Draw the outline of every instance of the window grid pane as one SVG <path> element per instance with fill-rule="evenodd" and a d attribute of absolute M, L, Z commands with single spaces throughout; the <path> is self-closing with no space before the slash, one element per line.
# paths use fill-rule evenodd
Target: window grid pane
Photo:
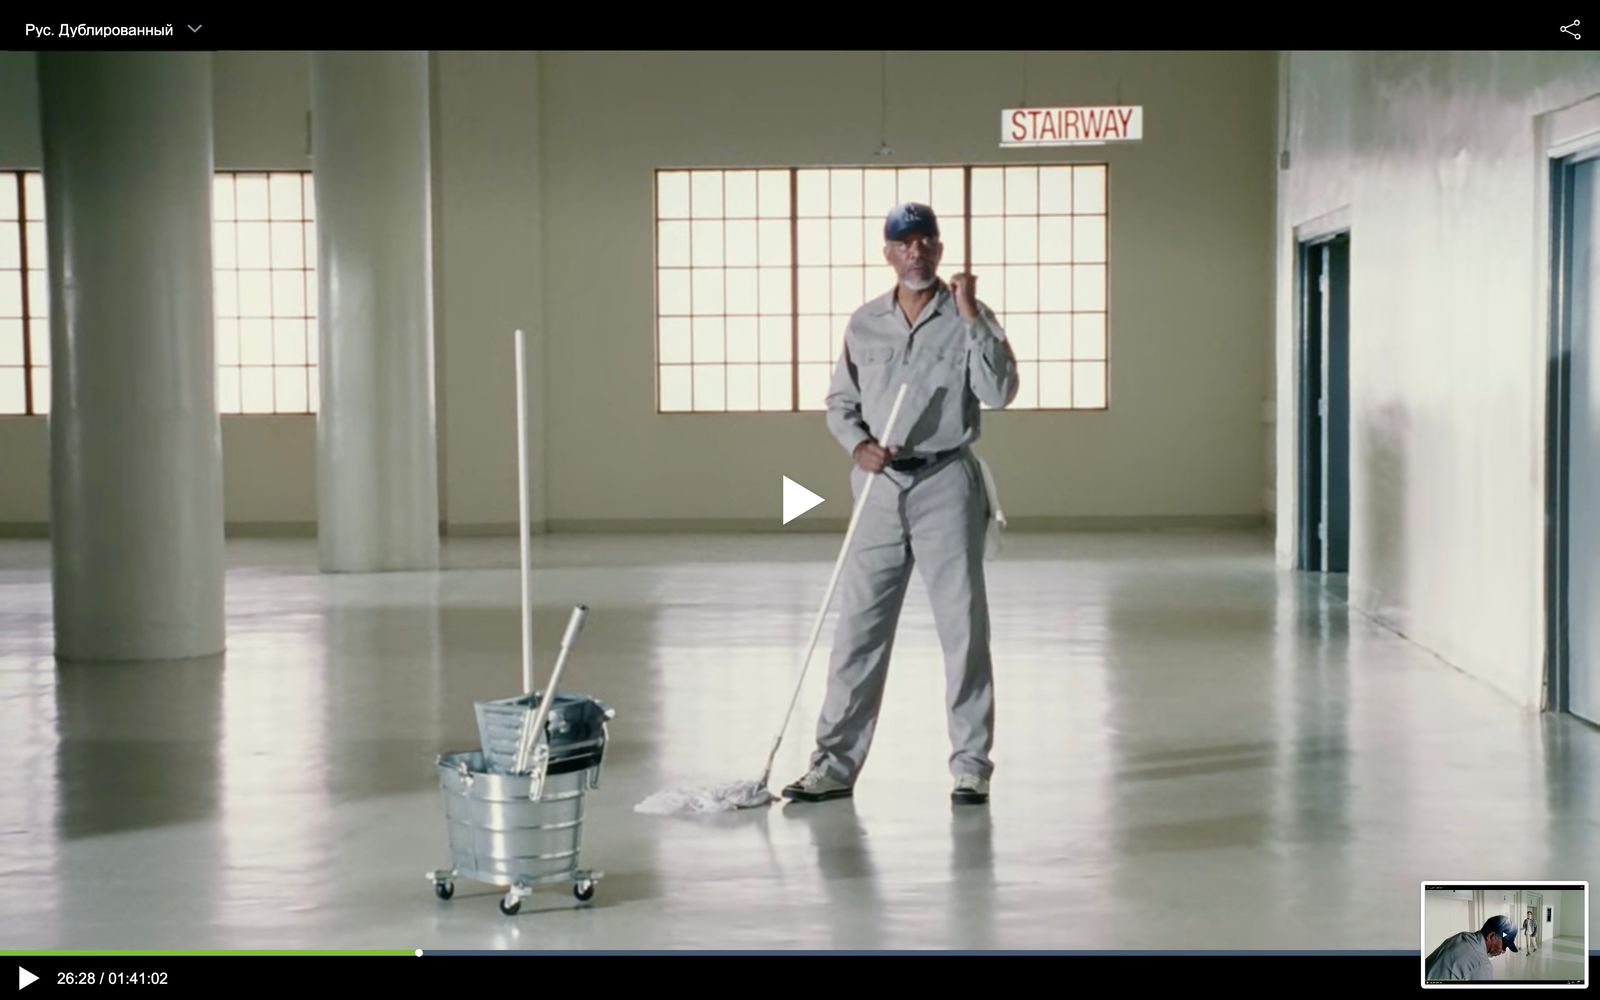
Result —
<path fill-rule="evenodd" d="M 48 371 L 49 307 L 42 176 L 38 171 L 4 171 L 0 173 L 0 368 L 5 369 L 4 388 L 0 393 L 0 413 L 19 415 L 43 415 L 49 412 Z"/>
<path fill-rule="evenodd" d="M 1108 404 L 1108 170 L 1105 164 L 1039 164 L 998 167 L 929 166 L 663 170 L 656 175 L 657 325 L 658 405 L 660 412 L 821 411 L 850 313 L 863 302 L 894 287 L 883 255 L 882 220 L 895 203 L 911 200 L 930 202 L 941 220 L 944 276 L 966 269 L 979 277 L 979 297 L 997 314 L 1018 357 L 1021 387 L 1010 409 L 1105 409 Z"/>
<path fill-rule="evenodd" d="M 678 219 L 689 244 L 681 262 L 663 246 L 658 282 L 667 299 L 669 263 L 682 263 L 683 316 L 723 320 L 717 373 L 689 377 L 694 410 L 742 407 L 751 399 L 752 374 L 741 371 L 730 403 L 727 365 L 756 363 L 753 394 L 761 410 L 821 410 L 822 400 L 808 397 L 802 387 L 825 382 L 842 339 L 847 297 L 872 297 L 882 279 L 880 220 L 894 201 L 931 200 L 942 221 L 946 275 L 959 266 L 988 277 L 979 292 L 1008 328 L 1019 325 L 1018 360 L 1067 362 L 1061 371 L 1032 365 L 1031 376 L 1066 380 L 1047 392 L 1024 385 L 1012 407 L 1046 406 L 1045 399 L 1071 399 L 1070 408 L 1105 408 L 1108 404 L 1108 170 L 1104 164 L 1003 167 L 894 167 L 727 171 L 663 171 L 658 174 L 658 225 Z M 251 380 L 256 406 L 270 392 L 270 412 L 316 412 L 317 391 L 315 236 L 310 173 L 225 172 L 215 177 L 213 193 L 218 296 L 218 363 L 232 358 L 232 385 L 244 386 L 240 319 L 298 321 L 299 338 L 281 333 L 269 342 L 273 353 Z M 48 394 L 37 391 L 49 364 L 42 180 L 37 172 L 0 172 L 0 221 L 14 223 L 0 252 L 9 263 L 22 329 L 17 347 L 23 352 L 23 412 L 48 413 Z M 801 221 L 814 221 L 804 253 L 815 274 L 797 274 L 790 246 Z M 1067 321 L 1066 350 L 1047 348 L 1047 331 Z M 218 395 L 224 412 L 242 412 L 243 400 L 238 392 Z M 802 315 L 822 321 L 802 348 Z M 780 391 L 784 369 L 801 397 Z M 793 342 L 783 344 L 782 321 L 791 322 Z M 691 226 L 702 225 L 698 258 Z M 785 285 L 803 285 L 798 299 Z M 727 321 L 748 316 L 758 325 Z"/>
<path fill-rule="evenodd" d="M 212 193 L 216 323 L 217 405 L 221 413 L 317 413 L 318 403 L 316 237 L 310 172 L 277 172 L 222 172 L 216 176 Z"/>
<path fill-rule="evenodd" d="M 659 412 L 713 412 L 792 409 L 777 383 L 774 370 L 786 372 L 792 359 L 792 283 L 793 207 L 790 170 L 660 170 L 656 180 L 656 240 L 658 407 Z"/>
<path fill-rule="evenodd" d="M 1104 409 L 1108 407 L 1107 358 L 1108 262 L 1107 167 L 1103 164 L 1069 165 L 1042 164 L 970 169 L 972 197 L 970 270 L 978 277 L 979 296 L 996 312 L 1018 357 L 1021 388 L 1009 409 Z"/>

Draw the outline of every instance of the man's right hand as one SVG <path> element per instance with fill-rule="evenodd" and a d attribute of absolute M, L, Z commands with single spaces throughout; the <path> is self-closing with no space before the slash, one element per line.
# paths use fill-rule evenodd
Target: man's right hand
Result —
<path fill-rule="evenodd" d="M 853 456 L 857 464 L 865 471 L 869 473 L 879 473 L 898 451 L 897 447 L 885 449 L 874 440 L 870 439 L 861 443 L 854 449 Z"/>

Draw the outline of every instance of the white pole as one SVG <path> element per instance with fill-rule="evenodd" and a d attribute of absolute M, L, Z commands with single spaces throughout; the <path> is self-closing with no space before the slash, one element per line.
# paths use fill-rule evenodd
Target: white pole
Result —
<path fill-rule="evenodd" d="M 873 473 L 868 476 L 855 503 L 850 521 L 826 590 L 823 602 L 816 615 L 808 646 L 785 717 L 772 746 L 760 784 L 763 788 L 767 786 L 777 754 L 800 694 L 807 671 L 851 545 L 855 532 L 873 485 L 882 473 Z M 886 447 L 909 387 L 907 382 L 901 385 L 891 409 L 879 443 Z"/>
<path fill-rule="evenodd" d="M 546 690 L 541 698 L 539 708 L 530 725 L 523 731 L 512 773 L 519 774 L 526 773 L 529 767 L 528 760 L 532 755 L 551 712 L 558 682 L 571 649 L 583 628 L 588 612 L 587 606 L 579 605 L 574 610 L 562 642 L 559 654 Z"/>
<path fill-rule="evenodd" d="M 517 397 L 518 479 L 520 543 L 522 676 L 524 693 L 533 693 L 535 689 L 532 656 L 532 620 L 530 599 L 530 524 L 528 478 L 526 336 L 523 330 L 517 329 L 515 333 L 515 362 Z"/>

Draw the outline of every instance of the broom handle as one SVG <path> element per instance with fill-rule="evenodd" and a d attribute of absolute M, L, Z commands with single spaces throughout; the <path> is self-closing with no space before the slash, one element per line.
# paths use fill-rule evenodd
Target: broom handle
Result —
<path fill-rule="evenodd" d="M 853 538 L 870 492 L 881 473 L 869 474 L 856 501 L 849 525 L 832 573 L 823 602 L 817 613 L 800 673 L 782 724 L 773 743 L 760 784 L 764 788 L 769 780 L 776 756 L 800 695 L 809 664 L 837 586 Z M 899 390 L 879 441 L 888 441 L 910 384 L 904 382 Z"/>
<path fill-rule="evenodd" d="M 522 690 L 526 693 L 534 692 L 534 678 L 532 656 L 532 619 L 530 601 L 530 534 L 529 517 L 527 404 L 526 335 L 521 328 L 515 331 L 515 363 L 516 383 L 520 554 Z"/>
<path fill-rule="evenodd" d="M 513 773 L 522 774 L 527 770 L 528 760 L 551 712 L 558 682 L 572 646 L 583 627 L 588 611 L 587 606 L 579 605 L 574 610 L 562 643 L 559 656 L 533 722 L 523 733 L 514 767 Z"/>

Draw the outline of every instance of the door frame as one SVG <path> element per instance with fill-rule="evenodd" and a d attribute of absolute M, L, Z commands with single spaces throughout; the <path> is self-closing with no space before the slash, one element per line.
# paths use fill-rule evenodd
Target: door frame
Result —
<path fill-rule="evenodd" d="M 1296 420 L 1294 425 L 1296 466 L 1296 493 L 1295 546 L 1298 570 L 1328 573 L 1326 555 L 1328 540 L 1319 535 L 1318 526 L 1324 524 L 1326 442 L 1325 414 L 1319 411 L 1317 403 L 1328 369 L 1328 358 L 1324 346 L 1329 340 L 1323 321 L 1328 312 L 1320 288 L 1311 279 L 1314 252 L 1339 239 L 1351 240 L 1352 219 L 1349 205 L 1295 226 L 1295 292 L 1294 299 Z M 1348 403 L 1349 375 L 1349 260 L 1347 255 L 1344 350 L 1346 478 L 1347 496 L 1343 514 L 1346 565 L 1338 571 L 1348 571 L 1350 507 L 1348 500 L 1350 419 Z"/>
<path fill-rule="evenodd" d="M 1576 165 L 1600 159 L 1600 135 L 1550 148 L 1548 169 L 1549 215 L 1548 267 L 1549 321 L 1546 367 L 1545 500 L 1545 667 L 1538 707 L 1554 712 L 1571 713 L 1571 661 L 1568 595 L 1570 580 L 1570 477 L 1572 317 L 1570 311 L 1573 176 Z"/>

